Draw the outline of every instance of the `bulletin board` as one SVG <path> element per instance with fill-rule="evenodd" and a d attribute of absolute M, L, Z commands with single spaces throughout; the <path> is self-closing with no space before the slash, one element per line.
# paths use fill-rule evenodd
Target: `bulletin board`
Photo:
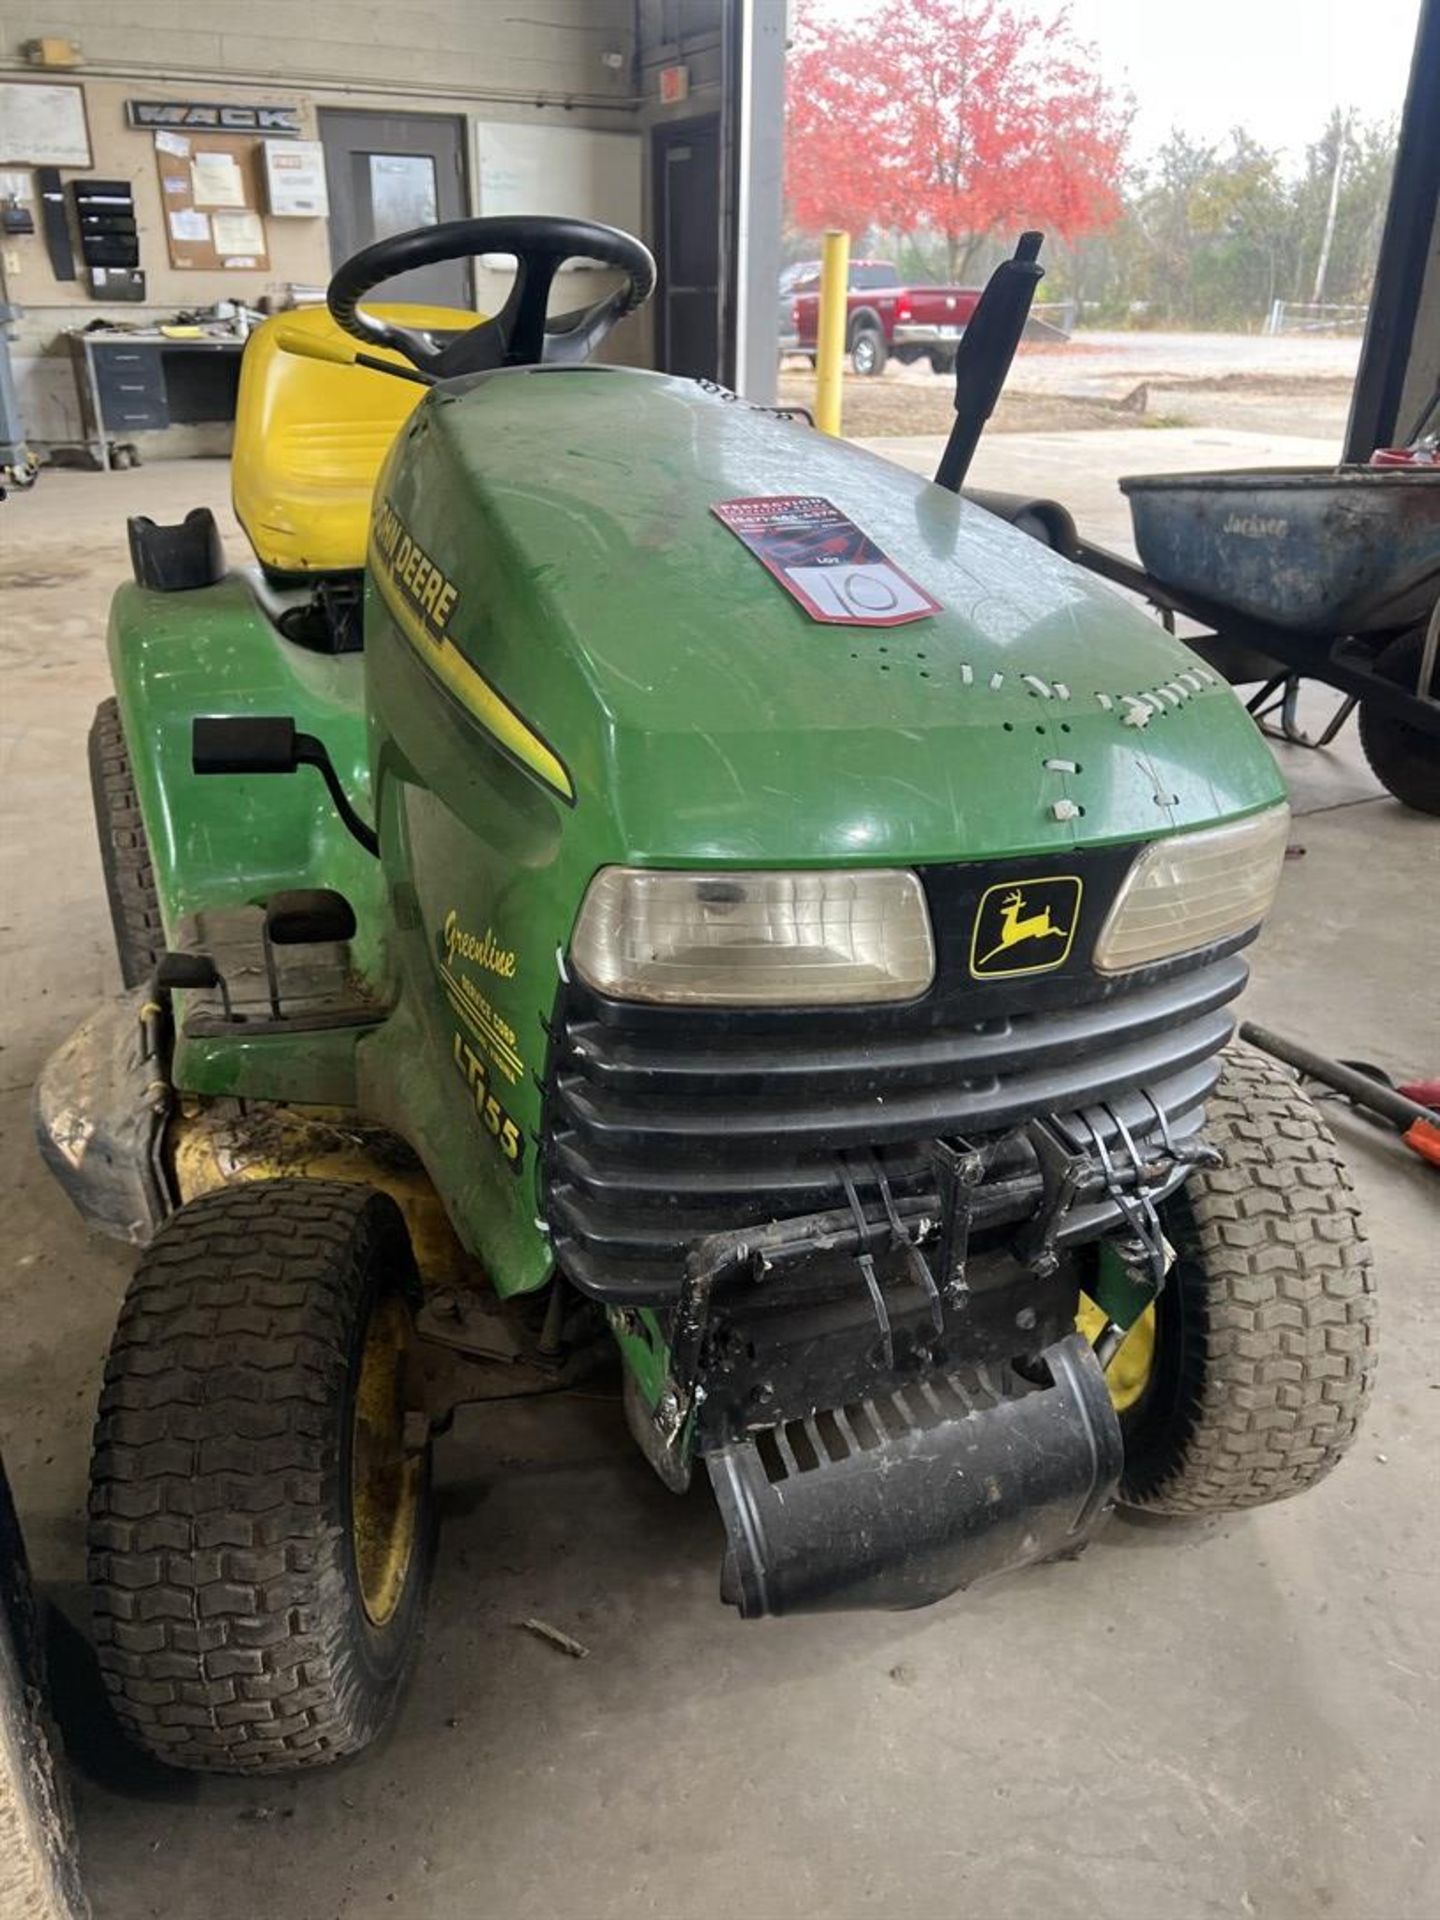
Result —
<path fill-rule="evenodd" d="M 270 265 L 263 214 L 263 142 L 255 136 L 199 133 L 166 129 L 155 132 L 155 150 L 170 262 L 175 269 L 204 271 L 267 270 Z"/>

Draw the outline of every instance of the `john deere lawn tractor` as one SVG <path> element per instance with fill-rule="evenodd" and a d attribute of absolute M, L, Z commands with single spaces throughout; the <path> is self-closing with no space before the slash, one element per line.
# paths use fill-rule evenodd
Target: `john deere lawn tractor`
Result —
<path fill-rule="evenodd" d="M 227 568 L 210 515 L 130 526 L 135 578 L 116 593 L 109 641 L 116 690 L 91 736 L 100 835 L 127 994 L 95 1015 L 50 1061 L 37 1095 L 43 1149 L 87 1219 L 143 1249 L 110 1353 L 96 1431 L 89 1531 L 99 1653 L 120 1716 L 151 1751 L 183 1767 L 263 1770 L 324 1762 L 362 1747 L 392 1710 L 422 1612 L 432 1443 L 460 1404 L 612 1377 L 635 1441 L 668 1487 L 713 1486 L 721 1598 L 749 1616 L 932 1603 L 989 1574 L 1077 1551 L 1116 1502 L 1172 1514 L 1237 1509 L 1300 1491 L 1329 1471 L 1355 1434 L 1373 1359 L 1372 1281 L 1348 1183 L 1323 1124 L 1281 1069 L 1229 1044 L 1245 958 L 1280 876 L 1288 819 L 1276 766 L 1232 692 L 1178 641 L 1017 525 L 953 491 L 1039 269 L 1017 255 L 961 347 L 957 455 L 935 485 L 705 382 L 587 362 L 592 349 L 652 291 L 654 264 L 636 239 L 582 222 L 518 218 L 455 222 L 373 245 L 336 274 L 327 308 L 268 321 L 245 353 L 233 485 L 255 564 Z M 518 257 L 514 289 L 495 316 L 362 304 L 384 279 L 428 263 L 502 252 Z M 557 268 L 577 255 L 617 270 L 621 286 L 582 310 L 546 317 Z"/>

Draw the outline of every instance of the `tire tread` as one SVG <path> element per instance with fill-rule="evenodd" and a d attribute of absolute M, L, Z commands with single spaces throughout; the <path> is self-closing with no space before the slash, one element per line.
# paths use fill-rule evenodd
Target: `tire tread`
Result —
<path fill-rule="evenodd" d="M 1374 1271 L 1348 1172 L 1319 1110 L 1293 1079 L 1266 1055 L 1240 1044 L 1227 1052 L 1225 1072 L 1208 1109 L 1208 1131 L 1227 1157 L 1223 1166 L 1193 1174 L 1182 1193 L 1180 1257 L 1203 1276 L 1205 1363 L 1185 1436 L 1164 1473 L 1121 1489 L 1125 1503 L 1175 1515 L 1237 1510 L 1289 1497 L 1315 1484 L 1334 1468 L 1354 1440 L 1373 1385 L 1377 1334 Z"/>
<path fill-rule="evenodd" d="M 156 1756 L 182 1767 L 249 1771 L 323 1764 L 366 1743 L 376 1728 L 345 1643 L 339 1446 L 333 1411 L 342 1398 L 361 1300 L 353 1279 L 384 1198 L 354 1185 L 298 1180 L 233 1187 L 194 1199 L 157 1234 L 128 1291 L 107 1362 L 94 1438 L 88 1544 L 98 1658 L 114 1707 L 127 1730 Z"/>
<path fill-rule="evenodd" d="M 112 697 L 99 704 L 90 730 L 88 749 L 93 802 L 102 863 L 123 984 L 130 989 L 147 979 L 165 950 L 166 943 L 149 846 L 116 698 Z"/>

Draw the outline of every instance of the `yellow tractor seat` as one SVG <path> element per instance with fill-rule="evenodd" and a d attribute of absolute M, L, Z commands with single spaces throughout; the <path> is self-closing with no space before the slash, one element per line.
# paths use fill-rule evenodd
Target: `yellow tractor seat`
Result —
<path fill-rule="evenodd" d="M 403 367 L 411 365 L 398 352 L 363 346 L 338 327 L 324 305 L 276 315 L 257 328 L 246 345 L 241 368 L 233 451 L 232 484 L 234 510 L 263 568 L 276 574 L 301 575 L 360 569 L 364 564 L 372 496 L 382 463 L 397 434 L 425 392 L 424 386 L 361 367 L 313 359 L 281 349 L 282 331 L 369 353 Z M 397 304 L 369 308 L 377 317 L 410 327 L 453 334 L 474 327 L 485 316 L 466 310 Z"/>

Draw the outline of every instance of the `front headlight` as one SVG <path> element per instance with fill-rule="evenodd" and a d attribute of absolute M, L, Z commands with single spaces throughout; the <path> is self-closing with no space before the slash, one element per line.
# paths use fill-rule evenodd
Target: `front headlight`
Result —
<path fill-rule="evenodd" d="M 1288 837 L 1290 810 L 1286 804 L 1217 828 L 1178 834 L 1150 845 L 1134 862 L 1097 940 L 1092 963 L 1100 973 L 1114 974 L 1203 947 L 1256 926 L 1267 914 L 1278 886 Z"/>
<path fill-rule="evenodd" d="M 916 874 L 903 870 L 773 871 L 686 873 L 614 867 L 601 870 L 590 885 L 577 922 L 570 953 L 575 970 L 595 990 L 623 999 L 671 1003 L 810 1006 L 901 1001 L 922 994 L 935 976 L 934 946 L 924 892 Z"/>

